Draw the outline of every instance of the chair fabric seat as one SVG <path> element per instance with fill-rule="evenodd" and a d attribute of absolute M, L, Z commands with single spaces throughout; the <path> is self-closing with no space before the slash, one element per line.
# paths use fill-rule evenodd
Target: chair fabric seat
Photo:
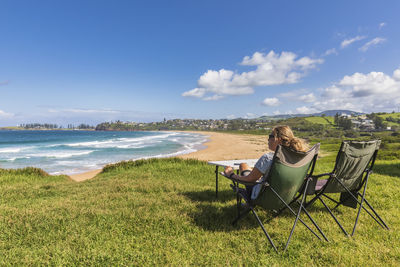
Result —
<path fill-rule="evenodd" d="M 323 180 L 318 180 L 315 187 L 315 191 L 319 191 L 325 186 L 328 181 L 328 179 L 321 179 Z"/>

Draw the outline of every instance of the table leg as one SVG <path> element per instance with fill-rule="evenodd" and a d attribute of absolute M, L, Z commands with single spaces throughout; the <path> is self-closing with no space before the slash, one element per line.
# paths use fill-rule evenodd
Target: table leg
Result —
<path fill-rule="evenodd" d="M 216 176 L 216 198 L 218 198 L 218 166 L 217 164 L 215 172 Z"/>

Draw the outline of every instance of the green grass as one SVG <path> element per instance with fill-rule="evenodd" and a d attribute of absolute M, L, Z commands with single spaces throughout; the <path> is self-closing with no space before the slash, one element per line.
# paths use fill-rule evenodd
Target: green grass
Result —
<path fill-rule="evenodd" d="M 236 215 L 235 198 L 226 179 L 220 179 L 220 197 L 215 200 L 215 183 L 214 168 L 204 162 L 171 158 L 119 163 L 107 167 L 94 179 L 79 183 L 73 182 L 65 176 L 50 176 L 37 169 L 29 169 L 17 171 L 0 170 L 0 265 L 166 265 L 184 266 L 189 265 L 254 265 L 291 266 L 295 265 L 312 266 L 338 265 L 343 266 L 372 266 L 377 265 L 394 266 L 400 264 L 400 214 L 398 208 L 400 204 L 399 161 L 377 161 L 377 171 L 371 177 L 368 187 L 367 197 L 391 228 L 390 232 L 383 230 L 363 212 L 355 236 L 350 238 L 345 237 L 319 203 L 309 210 L 328 236 L 330 243 L 315 239 L 301 224 L 297 226 L 288 251 L 284 254 L 275 254 L 252 215 L 244 219 L 235 227 L 230 224 Z M 281 251 L 293 222 L 293 217 L 288 214 L 275 218 L 262 210 L 258 214 Z M 328 155 L 318 161 L 316 172 L 326 172 L 332 170 L 334 155 L 327 151 L 336 149 L 332 143 L 325 146 Z M 354 209 L 339 208 L 337 215 L 346 228 L 350 229 L 356 214 Z"/>
<path fill-rule="evenodd" d="M 304 119 L 312 123 L 325 125 L 327 126 L 331 125 L 332 127 L 334 124 L 334 118 L 332 116 L 329 116 L 325 117 L 307 117 Z"/>
<path fill-rule="evenodd" d="M 384 119 L 389 118 L 387 117 L 392 117 L 397 119 L 400 118 L 400 112 L 396 112 L 398 113 L 390 113 L 378 115 L 378 116 L 383 118 Z"/>
<path fill-rule="evenodd" d="M 383 118 L 385 123 L 387 123 L 388 126 L 400 126 L 400 123 L 398 123 L 390 121 L 386 121 L 386 118 L 391 117 L 395 119 L 400 119 L 400 112 L 396 113 L 390 113 L 377 115 L 382 118 Z"/>

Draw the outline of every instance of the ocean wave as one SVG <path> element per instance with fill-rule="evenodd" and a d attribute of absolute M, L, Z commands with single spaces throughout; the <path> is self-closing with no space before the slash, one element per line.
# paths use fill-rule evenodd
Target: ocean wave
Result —
<path fill-rule="evenodd" d="M 55 142 L 43 142 L 42 144 L 30 146 L 3 146 L 0 150 L 0 159 L 2 167 L 13 168 L 17 168 L 27 166 L 35 166 L 43 169 L 51 174 L 74 174 L 101 168 L 107 164 L 114 163 L 124 160 L 134 160 L 152 158 L 160 158 L 171 157 L 194 152 L 202 148 L 202 144 L 208 140 L 207 136 L 202 134 L 198 134 L 175 132 L 158 132 L 154 133 L 136 133 L 131 135 L 126 133 L 121 133 L 110 135 L 106 137 L 101 133 L 90 137 L 84 136 L 85 139 L 68 139 L 69 137 L 62 140 L 55 140 Z"/>
<path fill-rule="evenodd" d="M 77 156 L 87 155 L 91 153 L 97 151 L 95 150 L 88 150 L 86 151 L 72 151 L 54 152 L 44 152 L 32 154 L 29 154 L 29 156 L 34 157 L 54 158 L 67 158 Z"/>
<path fill-rule="evenodd" d="M 21 151 L 23 149 L 21 148 L 1 148 L 0 151 L 0 153 L 17 153 Z"/>
<path fill-rule="evenodd" d="M 13 162 L 19 160 L 29 159 L 32 157 L 28 156 L 23 156 L 19 157 L 12 157 L 4 159 L 0 159 L 1 162 Z"/>
<path fill-rule="evenodd" d="M 104 148 L 114 148 L 112 147 L 121 148 L 135 148 L 140 147 L 147 143 L 151 141 L 152 144 L 162 142 L 160 141 L 176 134 L 172 133 L 169 133 L 165 134 L 150 136 L 139 137 L 129 138 L 126 137 L 122 138 L 114 138 L 109 140 L 99 141 L 94 141 L 82 142 L 66 144 L 61 144 L 70 147 L 83 147 Z M 56 145 L 50 145 L 53 146 L 58 146 Z"/>

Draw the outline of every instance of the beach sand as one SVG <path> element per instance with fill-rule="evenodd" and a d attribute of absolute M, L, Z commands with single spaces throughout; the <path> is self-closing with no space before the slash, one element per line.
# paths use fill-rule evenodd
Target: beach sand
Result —
<path fill-rule="evenodd" d="M 268 152 L 267 143 L 268 143 L 267 136 L 261 135 L 233 134 L 217 132 L 193 132 L 196 133 L 200 133 L 208 136 L 209 140 L 204 144 L 206 148 L 195 152 L 178 156 L 179 158 L 190 159 L 197 159 L 207 161 L 225 160 L 244 159 L 258 158 L 265 153 Z M 71 179 L 78 182 L 93 178 L 102 171 L 100 170 L 94 170 L 78 174 L 70 175 Z"/>

